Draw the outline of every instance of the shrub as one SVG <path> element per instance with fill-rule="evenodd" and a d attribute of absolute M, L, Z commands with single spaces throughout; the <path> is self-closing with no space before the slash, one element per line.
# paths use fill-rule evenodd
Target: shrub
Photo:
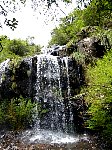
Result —
<path fill-rule="evenodd" d="M 37 111 L 33 108 L 35 108 L 36 104 L 31 102 L 31 100 L 27 99 L 25 99 L 23 97 L 10 99 L 12 100 L 9 102 L 5 100 L 5 101 L 0 104 L 0 124 L 4 124 L 8 125 L 8 127 L 14 130 L 18 130 L 26 128 L 33 124 L 34 120 L 34 118 L 33 117 L 36 112 Z"/>
<path fill-rule="evenodd" d="M 86 78 L 88 81 L 88 87 L 86 88 L 87 92 L 85 99 L 89 106 L 88 113 L 90 116 L 89 120 L 87 122 L 88 127 L 91 129 L 99 131 L 107 139 L 112 139 L 112 68 L 112 49 L 111 51 L 107 53 L 108 54 L 103 57 L 104 58 L 97 61 L 96 66 L 92 67 L 89 67 L 87 71 L 87 78 Z"/>
<path fill-rule="evenodd" d="M 22 58 L 26 56 L 30 56 L 32 55 L 39 54 L 41 49 L 42 48 L 38 45 L 33 44 L 29 44 L 28 41 L 24 40 L 17 39 L 11 40 L 7 37 L 5 36 L 0 36 L 1 43 L 0 44 L 0 62 L 2 62 L 8 58 L 10 59 L 14 59 L 16 60 Z"/>
<path fill-rule="evenodd" d="M 77 62 L 82 64 L 85 63 L 85 55 L 79 52 L 73 52 L 72 55 L 73 59 L 74 57 Z"/>
<path fill-rule="evenodd" d="M 20 56 L 25 56 L 29 51 L 29 50 L 25 42 L 20 40 L 14 40 L 10 41 L 10 42 L 8 46 L 8 49 L 13 53 Z"/>

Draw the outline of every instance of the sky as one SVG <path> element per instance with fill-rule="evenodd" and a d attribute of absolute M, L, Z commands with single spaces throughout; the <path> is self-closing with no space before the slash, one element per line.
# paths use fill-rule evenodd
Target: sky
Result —
<path fill-rule="evenodd" d="M 14 38 L 18 39 L 19 38 L 25 40 L 28 36 L 33 37 L 34 37 L 34 42 L 35 44 L 39 44 L 42 46 L 47 46 L 48 42 L 51 38 L 51 32 L 59 23 L 59 18 L 65 17 L 68 13 L 72 12 L 73 10 L 76 6 L 75 0 L 73 0 L 72 4 L 71 4 L 68 6 L 61 2 L 59 2 L 59 7 L 57 7 L 54 5 L 51 6 L 53 7 L 46 12 L 47 7 L 45 5 L 41 4 L 37 7 L 35 3 L 35 9 L 34 6 L 32 10 L 31 5 L 31 1 L 29 0 L 27 0 L 26 6 L 20 5 L 21 9 L 20 10 L 18 9 L 15 13 L 9 12 L 8 14 L 8 18 L 12 18 L 15 17 L 19 22 L 19 23 L 16 29 L 13 31 L 8 27 L 7 26 L 3 26 L 3 28 L 0 28 L 0 35 L 7 35 L 10 39 L 14 39 Z M 57 0 L 59 1 L 61 0 Z"/>

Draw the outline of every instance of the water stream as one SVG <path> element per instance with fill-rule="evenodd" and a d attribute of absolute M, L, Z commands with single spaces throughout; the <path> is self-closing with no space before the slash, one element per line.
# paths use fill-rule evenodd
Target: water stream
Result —
<path fill-rule="evenodd" d="M 34 97 L 37 102 L 41 105 L 40 115 L 37 120 L 40 129 L 45 129 L 53 131 L 60 131 L 67 132 L 71 130 L 72 133 L 73 131 L 73 115 L 71 111 L 70 105 L 68 99 L 68 98 L 70 95 L 69 77 L 68 72 L 68 57 L 61 58 L 56 56 L 48 55 L 50 54 L 44 55 L 45 54 L 41 55 L 38 55 L 37 58 L 37 70 L 35 88 L 35 95 Z M 43 110 L 45 112 L 46 110 L 46 113 L 42 114 Z M 64 98 L 67 97 L 67 100 Z"/>
<path fill-rule="evenodd" d="M 69 102 L 69 98 L 71 95 L 71 90 L 69 72 L 69 61 L 69 57 L 62 57 L 50 55 L 49 53 L 47 54 L 43 54 L 35 56 L 36 61 L 34 65 L 33 58 L 23 60 L 26 61 L 29 65 L 30 70 L 33 70 L 34 68 L 32 68 L 35 64 L 35 79 L 35 83 L 33 83 L 33 88 L 34 92 L 33 93 L 34 97 L 33 98 L 40 106 L 37 116 L 35 117 L 36 121 L 36 123 L 33 129 L 27 130 L 17 134 L 10 132 L 5 133 L 1 133 L 0 145 L 0 149 L 3 150 L 12 150 L 10 149 L 17 150 L 15 149 L 24 150 L 35 150 L 37 149 L 42 150 L 40 149 L 49 150 L 57 150 L 55 149 L 64 150 L 79 150 L 90 150 L 94 149 L 98 150 L 97 144 L 96 143 L 91 137 L 86 134 L 84 134 L 80 135 L 76 133 L 75 120 L 75 115 L 73 110 L 74 108 L 70 101 Z M 9 61 L 9 59 L 1 64 L 0 65 L 0 83 L 2 83 L 2 75 Z M 32 79 L 30 77 L 29 80 L 31 80 Z M 30 87 L 29 92 L 31 89 L 31 87 L 29 86 Z"/>
<path fill-rule="evenodd" d="M 0 66 L 0 86 L 1 86 L 3 78 L 3 74 L 4 74 L 9 65 L 8 64 L 10 60 L 11 59 L 7 59 L 7 60 L 1 63 Z"/>

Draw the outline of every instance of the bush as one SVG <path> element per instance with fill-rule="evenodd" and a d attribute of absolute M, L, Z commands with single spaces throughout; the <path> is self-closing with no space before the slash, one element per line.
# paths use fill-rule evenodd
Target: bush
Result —
<path fill-rule="evenodd" d="M 28 41 L 26 41 L 18 39 L 10 40 L 8 37 L 4 36 L 0 36 L 0 42 L 2 43 L 0 43 L 2 47 L 0 47 L 1 48 L 2 48 L 0 52 L 0 63 L 7 59 L 7 58 L 12 59 L 16 59 L 14 60 L 20 59 L 26 56 L 31 56 L 37 54 L 39 54 L 41 49 L 42 48 L 38 45 L 33 44 L 29 44 Z"/>
<path fill-rule="evenodd" d="M 8 49 L 13 53 L 20 56 L 25 56 L 29 51 L 29 50 L 25 42 L 20 40 L 14 40 L 10 41 L 10 42 L 8 46 Z"/>
<path fill-rule="evenodd" d="M 85 63 L 85 55 L 79 52 L 73 52 L 72 55 L 73 59 L 74 57 L 77 62 L 82 64 Z"/>
<path fill-rule="evenodd" d="M 89 106 L 88 113 L 90 117 L 88 121 L 87 122 L 87 126 L 91 129 L 99 131 L 107 139 L 112 140 L 112 49 L 111 51 L 107 53 L 108 54 L 103 57 L 104 58 L 97 61 L 96 66 L 88 68 L 86 76 L 86 80 L 88 80 L 88 87 L 86 88 L 87 92 L 85 99 Z"/>
<path fill-rule="evenodd" d="M 9 102 L 5 100 L 5 101 L 0 104 L 0 122 L 1 126 L 3 124 L 8 125 L 8 127 L 14 130 L 18 130 L 23 129 L 28 127 L 34 123 L 34 119 L 33 117 L 36 112 L 37 111 L 33 108 L 35 108 L 36 104 L 31 102 L 31 100 L 27 99 L 25 99 L 23 97 L 10 99 L 12 100 Z"/>

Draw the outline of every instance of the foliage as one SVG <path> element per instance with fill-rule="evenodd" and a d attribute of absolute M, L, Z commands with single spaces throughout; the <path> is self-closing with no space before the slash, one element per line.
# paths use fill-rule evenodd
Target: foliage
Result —
<path fill-rule="evenodd" d="M 87 7 L 84 11 L 83 17 L 84 23 L 87 27 L 89 25 L 94 26 L 103 26 L 107 24 L 112 21 L 112 2 L 109 0 L 92 0 L 91 4 Z"/>
<path fill-rule="evenodd" d="M 17 27 L 18 23 L 18 20 L 17 22 L 16 18 L 9 19 L 8 17 L 7 17 L 9 12 L 13 12 L 13 14 L 16 10 L 18 6 L 18 2 L 14 0 L 6 0 L 8 1 L 3 0 L 1 1 L 0 2 L 0 15 L 1 15 L 3 19 L 3 23 L 1 20 L 0 25 L 0 27 L 3 27 L 4 24 L 8 26 L 13 30 Z M 21 4 L 23 0 L 20 0 Z"/>
<path fill-rule="evenodd" d="M 10 43 L 8 45 L 7 49 L 16 55 L 23 56 L 25 56 L 28 52 L 29 51 L 27 46 L 26 43 L 25 43 L 20 40 L 14 40 L 10 41 Z"/>
<path fill-rule="evenodd" d="M 66 33 L 63 29 L 55 28 L 52 33 L 52 39 L 49 44 L 49 45 L 53 45 L 54 43 L 58 45 L 65 45 L 69 40 Z"/>
<path fill-rule="evenodd" d="M 78 63 L 83 64 L 84 63 L 85 65 L 85 55 L 79 52 L 73 52 L 72 55 L 73 59 L 74 57 L 75 59 Z"/>
<path fill-rule="evenodd" d="M 49 43 L 50 46 L 54 44 L 58 44 L 61 45 L 66 44 L 71 41 L 74 43 L 80 40 L 81 35 L 79 35 L 83 32 L 81 32 L 86 26 L 90 27 L 94 27 L 99 29 L 97 33 L 95 30 L 90 31 L 90 35 L 95 35 L 94 33 L 98 34 L 100 32 L 101 34 L 102 30 L 103 30 L 111 29 L 112 25 L 112 2 L 109 0 L 91 0 L 86 6 L 87 1 L 85 0 L 78 0 L 79 3 L 83 2 L 83 5 L 84 3 L 86 7 L 83 9 L 77 9 L 79 8 L 74 9 L 74 11 L 64 18 L 61 19 L 61 23 L 60 23 L 59 27 L 54 29 L 51 35 L 52 37 L 51 41 Z"/>
<path fill-rule="evenodd" d="M 49 43 L 50 46 L 54 44 L 57 44 L 62 45 L 66 44 L 70 41 L 77 41 L 77 35 L 76 35 L 81 29 L 84 26 L 82 18 L 83 16 L 82 17 L 83 10 L 77 9 L 74 10 L 74 11 L 64 18 L 61 19 L 61 23 L 60 23 L 59 27 L 54 29 L 51 35 L 52 37 L 51 41 Z"/>
<path fill-rule="evenodd" d="M 36 112 L 36 110 L 34 110 L 34 109 L 36 105 L 35 103 L 32 103 L 30 99 L 25 99 L 22 97 L 19 98 L 11 99 L 11 101 L 9 101 L 5 100 L 1 102 L 0 107 L 0 125 L 5 124 L 12 129 L 17 130 L 25 128 L 31 125 L 32 125 L 32 124 L 34 120 L 33 121 L 33 116 Z"/>
<path fill-rule="evenodd" d="M 85 99 L 89 106 L 88 113 L 90 115 L 90 119 L 87 122 L 88 127 L 91 129 L 100 131 L 108 140 L 112 139 L 112 71 L 111 67 L 112 63 L 112 49 L 111 51 L 107 53 L 108 54 L 104 56 L 103 59 L 97 61 L 96 66 L 88 68 L 86 76 L 86 80 L 88 81 L 88 87 L 86 88 L 87 92 L 86 90 L 87 95 L 86 95 Z"/>
<path fill-rule="evenodd" d="M 30 44 L 26 41 L 18 39 L 10 40 L 8 37 L 4 36 L 0 36 L 2 49 L 0 53 L 0 62 L 4 61 L 6 58 L 14 59 L 17 60 L 22 58 L 23 57 L 36 54 L 40 52 L 40 47 L 39 45 L 31 44 Z"/>
<path fill-rule="evenodd" d="M 89 19 L 90 23 L 93 22 L 93 18 L 95 19 L 95 23 L 99 23 L 102 24 L 102 18 L 103 20 L 107 19 L 106 20 L 111 17 L 112 13 L 111 14 L 112 8 L 112 2 L 109 0 L 79 0 L 75 0 L 77 1 L 77 5 L 79 8 L 83 6 L 82 5 L 86 8 L 87 8 L 86 14 L 84 18 L 85 18 L 85 21 L 87 24 Z M 2 25 L 4 24 L 8 26 L 13 30 L 17 27 L 18 23 L 18 20 L 17 22 L 16 18 L 9 19 L 8 17 L 8 13 L 11 12 L 15 13 L 14 12 L 22 7 L 26 5 L 27 0 L 21 0 L 17 1 L 13 0 L 8 0 L 6 1 L 2 0 L 0 4 L 0 13 L 4 18 L 4 23 L 0 22 L 0 27 L 4 26 Z M 43 3 L 46 7 L 47 6 L 46 8 L 51 8 L 52 4 L 55 4 L 58 8 L 60 4 L 58 0 L 39 0 L 41 1 L 35 0 L 30 0 L 31 2 L 31 8 L 33 5 L 36 10 L 40 4 L 41 7 Z M 68 4 L 69 3 L 71 3 L 71 0 L 59 0 L 61 1 Z M 23 4 L 23 6 L 20 5 Z M 92 19 L 90 18 L 93 17 Z"/>

